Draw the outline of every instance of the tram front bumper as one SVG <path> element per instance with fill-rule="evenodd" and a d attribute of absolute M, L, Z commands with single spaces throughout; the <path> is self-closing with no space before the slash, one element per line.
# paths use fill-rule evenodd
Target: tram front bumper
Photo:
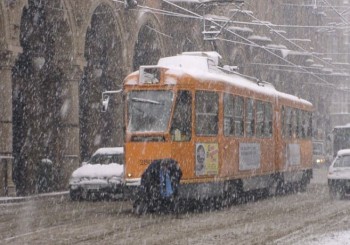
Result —
<path fill-rule="evenodd" d="M 125 185 L 128 186 L 140 186 L 141 184 L 141 178 L 130 178 L 125 180 Z"/>

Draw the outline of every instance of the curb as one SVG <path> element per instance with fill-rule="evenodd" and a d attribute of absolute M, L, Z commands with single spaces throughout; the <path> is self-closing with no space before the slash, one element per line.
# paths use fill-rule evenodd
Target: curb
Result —
<path fill-rule="evenodd" d="M 17 203 L 22 202 L 39 199 L 46 198 L 61 196 L 67 196 L 69 195 L 69 191 L 65 191 L 63 192 L 57 192 L 38 194 L 29 196 L 25 196 L 17 197 L 16 196 L 12 197 L 0 197 L 0 204 L 13 203 Z"/>

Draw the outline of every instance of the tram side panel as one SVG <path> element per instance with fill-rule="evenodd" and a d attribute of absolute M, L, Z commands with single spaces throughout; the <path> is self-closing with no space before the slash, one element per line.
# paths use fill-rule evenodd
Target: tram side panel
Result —
<path fill-rule="evenodd" d="M 277 164 L 277 169 L 280 174 L 282 183 L 285 185 L 294 184 L 301 185 L 304 189 L 312 176 L 312 153 L 311 130 L 311 105 L 280 99 L 279 111 L 280 119 L 278 123 L 279 124 L 280 134 L 277 135 L 276 141 L 280 142 L 276 148 Z"/>

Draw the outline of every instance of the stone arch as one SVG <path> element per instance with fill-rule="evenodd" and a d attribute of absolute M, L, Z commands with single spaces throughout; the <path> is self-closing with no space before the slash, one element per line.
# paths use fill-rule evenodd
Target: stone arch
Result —
<path fill-rule="evenodd" d="M 80 137 L 81 145 L 80 154 L 83 159 L 88 159 L 97 148 L 102 147 L 122 145 L 123 139 L 123 128 L 122 95 L 114 95 L 107 113 L 101 113 L 100 104 L 102 92 L 109 90 L 116 90 L 121 88 L 123 79 L 125 74 L 123 69 L 124 65 L 123 55 L 124 45 L 122 39 L 122 29 L 120 25 L 121 21 L 110 4 L 102 0 L 95 8 L 91 14 L 89 26 L 87 28 L 84 48 L 85 50 L 84 55 L 86 60 L 86 64 L 83 77 L 79 85 L 80 109 Z"/>
<path fill-rule="evenodd" d="M 164 47 L 163 39 L 161 35 L 156 31 L 158 30 L 162 31 L 161 25 L 157 18 L 152 14 L 145 12 L 141 12 L 139 18 L 139 24 L 136 33 L 137 33 L 133 51 L 133 58 L 132 62 L 133 70 L 138 70 L 140 65 L 154 65 L 158 63 L 159 58 L 165 54 Z"/>
<path fill-rule="evenodd" d="M 42 158 L 49 158 L 53 163 L 52 181 L 58 185 L 49 187 L 56 190 L 62 186 L 64 173 L 64 156 L 67 150 L 67 131 L 75 131 L 77 126 L 70 122 L 72 103 L 71 87 L 70 83 L 71 71 L 70 66 L 74 49 L 70 24 L 64 16 L 65 10 L 61 0 L 47 1 L 28 0 L 28 5 L 23 9 L 20 30 L 20 43 L 23 49 L 17 60 L 13 70 L 13 125 L 14 137 L 13 142 L 14 150 L 14 177 L 19 193 L 30 193 L 38 191 L 40 168 L 39 164 Z"/>
<path fill-rule="evenodd" d="M 79 32 L 78 31 L 77 24 L 72 11 L 73 9 L 71 2 L 72 1 L 66 0 L 60 0 L 63 11 L 63 17 L 67 26 L 68 31 L 69 29 L 69 36 L 70 34 L 72 40 L 71 43 L 72 47 L 68 50 L 73 52 L 70 54 L 74 56 L 69 58 L 70 61 L 74 61 L 78 59 L 79 43 L 79 39 L 81 39 L 77 36 Z"/>

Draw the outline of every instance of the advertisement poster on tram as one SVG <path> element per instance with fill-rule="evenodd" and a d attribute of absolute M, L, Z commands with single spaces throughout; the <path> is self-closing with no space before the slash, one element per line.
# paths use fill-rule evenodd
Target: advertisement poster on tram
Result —
<path fill-rule="evenodd" d="M 196 174 L 197 176 L 204 175 L 217 175 L 218 173 L 218 158 L 219 160 L 218 151 L 218 144 L 216 143 L 197 143 L 196 146 Z"/>
<path fill-rule="evenodd" d="M 300 145 L 298 144 L 288 144 L 286 148 L 286 164 L 287 166 L 294 165 L 300 165 L 301 163 L 300 149 Z"/>
<path fill-rule="evenodd" d="M 260 168 L 260 157 L 261 153 L 260 148 L 260 144 L 254 143 L 240 143 L 239 146 L 239 170 L 251 170 Z"/>

